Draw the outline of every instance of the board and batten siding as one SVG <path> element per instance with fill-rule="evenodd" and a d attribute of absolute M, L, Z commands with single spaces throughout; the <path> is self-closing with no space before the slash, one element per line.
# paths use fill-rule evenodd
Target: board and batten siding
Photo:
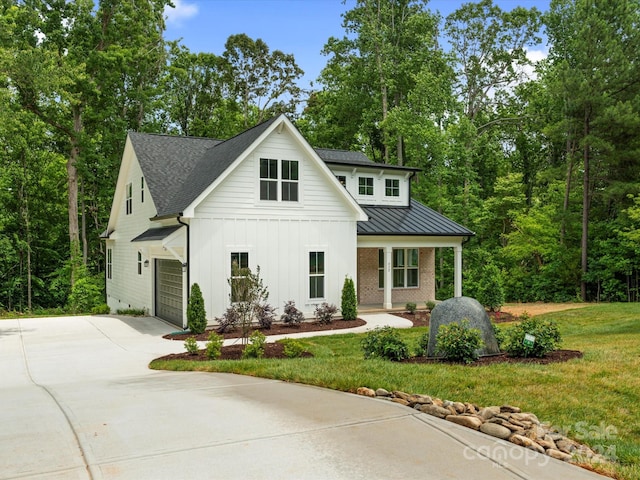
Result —
<path fill-rule="evenodd" d="M 347 275 L 355 280 L 357 261 L 357 214 L 344 196 L 340 185 L 318 165 L 287 131 L 271 135 L 236 167 L 195 210 L 195 218 L 190 219 L 191 251 L 191 281 L 201 285 L 209 320 L 221 316 L 230 304 L 228 280 L 231 273 L 231 252 L 249 252 L 249 267 L 254 271 L 259 266 L 262 280 L 269 292 L 268 302 L 277 308 L 277 316 L 281 315 L 285 301 L 294 300 L 298 308 L 308 317 L 312 317 L 315 306 L 323 301 L 340 306 L 342 285 Z M 299 202 L 261 201 L 259 197 L 259 158 L 299 161 Z M 325 253 L 325 298 L 309 299 L 309 252 L 321 251 Z"/>
<path fill-rule="evenodd" d="M 149 259 L 150 263 L 149 267 L 143 267 L 138 275 L 138 252 L 141 245 L 130 241 L 151 227 L 149 219 L 157 213 L 148 189 L 145 184 L 144 203 L 141 197 L 141 185 L 142 171 L 128 140 L 125 154 L 130 158 L 124 158 L 122 162 L 130 162 L 124 185 L 132 184 L 132 214 L 126 214 L 126 192 L 118 199 L 119 205 L 113 205 L 119 210 L 114 230 L 106 246 L 112 249 L 112 278 L 106 280 L 107 302 L 113 312 L 119 309 L 146 309 L 153 314 L 153 263 L 148 257 L 143 255 L 142 262 Z"/>

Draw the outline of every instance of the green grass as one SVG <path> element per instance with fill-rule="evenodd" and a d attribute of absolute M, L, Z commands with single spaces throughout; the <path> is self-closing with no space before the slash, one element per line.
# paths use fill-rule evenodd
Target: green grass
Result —
<path fill-rule="evenodd" d="M 501 364 L 479 367 L 433 364 L 404 364 L 378 360 L 364 360 L 360 344 L 362 336 L 353 334 L 310 338 L 300 340 L 315 357 L 298 359 L 194 362 L 184 361 L 153 361 L 150 368 L 173 370 L 193 370 L 235 373 L 309 384 L 353 393 L 360 386 L 426 394 L 445 399 L 474 403 L 481 406 L 511 404 L 534 413 L 541 419 L 565 430 L 566 434 L 619 459 L 612 473 L 622 479 L 640 479 L 640 306 L 636 304 L 603 304 L 539 316 L 557 322 L 563 337 L 561 348 L 582 350 L 585 357 L 564 363 L 547 365 Z M 419 336 L 427 329 L 416 328 L 400 332 L 402 336 L 414 349 Z"/>

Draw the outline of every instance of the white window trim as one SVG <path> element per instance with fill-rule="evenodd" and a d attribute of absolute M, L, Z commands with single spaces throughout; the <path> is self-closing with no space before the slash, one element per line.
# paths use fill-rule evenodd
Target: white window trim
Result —
<path fill-rule="evenodd" d="M 327 298 L 328 284 L 328 248 L 325 244 L 320 246 L 308 247 L 306 250 L 305 259 L 303 264 L 305 269 L 305 283 L 306 287 L 307 303 L 312 304 L 319 304 L 325 302 Z M 311 297 L 310 284 L 310 280 L 312 275 L 309 271 L 310 263 L 310 253 L 322 252 L 324 255 L 324 274 L 316 274 L 312 276 L 323 276 L 323 297 Z"/>
<path fill-rule="evenodd" d="M 256 163 L 256 175 L 257 180 L 256 193 L 256 204 L 262 206 L 274 206 L 272 205 L 295 207 L 302 207 L 303 199 L 303 163 L 300 159 L 280 158 L 274 158 L 270 156 L 258 155 Z M 278 177 L 274 179 L 263 179 L 260 177 L 261 169 L 261 161 L 264 160 L 277 160 Z M 261 183 L 263 180 L 276 182 L 276 200 L 261 199 Z M 298 180 L 283 179 L 283 166 L 284 162 L 297 162 L 298 166 Z M 284 182 L 297 184 L 297 200 L 282 200 L 283 183 Z"/>
<path fill-rule="evenodd" d="M 125 209 L 126 215 L 129 215 L 133 213 L 133 191 L 132 182 L 130 182 L 126 184 L 125 189 Z"/>

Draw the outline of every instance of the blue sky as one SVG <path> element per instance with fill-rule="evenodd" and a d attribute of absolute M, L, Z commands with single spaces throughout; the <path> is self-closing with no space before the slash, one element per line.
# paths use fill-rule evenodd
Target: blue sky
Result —
<path fill-rule="evenodd" d="M 315 81 L 328 59 L 320 53 L 330 36 L 342 37 L 344 33 L 341 14 L 353 8 L 356 0 L 347 0 L 345 5 L 341 0 L 173 0 L 175 8 L 166 10 L 167 20 L 166 40 L 182 39 L 182 43 L 193 52 L 207 52 L 219 55 L 223 53 L 226 40 L 232 34 L 244 33 L 253 39 L 262 38 L 271 49 L 293 54 L 298 65 L 304 70 L 305 74 L 300 84 L 303 88 L 308 87 L 310 82 Z M 519 6 L 530 8 L 534 6 L 543 11 L 548 8 L 549 0 L 494 0 L 504 11 Z M 428 4 L 431 10 L 440 12 L 443 18 L 466 2 L 456 0 L 433 0 Z M 540 45 L 540 52 L 534 52 L 533 58 L 543 57 L 545 47 Z"/>

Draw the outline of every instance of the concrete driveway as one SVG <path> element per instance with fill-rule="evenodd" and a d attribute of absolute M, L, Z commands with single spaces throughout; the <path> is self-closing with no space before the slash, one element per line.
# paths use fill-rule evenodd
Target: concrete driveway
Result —
<path fill-rule="evenodd" d="M 276 479 L 378 479 L 420 478 L 425 479 L 592 479 L 603 478 L 581 469 L 389 402 L 313 387 L 243 376 L 192 372 L 164 372 L 148 370 L 147 365 L 154 357 L 183 350 L 182 343 L 163 340 L 161 336 L 175 328 L 153 318 L 84 317 L 8 320 L 0 321 L 0 479 Z"/>

